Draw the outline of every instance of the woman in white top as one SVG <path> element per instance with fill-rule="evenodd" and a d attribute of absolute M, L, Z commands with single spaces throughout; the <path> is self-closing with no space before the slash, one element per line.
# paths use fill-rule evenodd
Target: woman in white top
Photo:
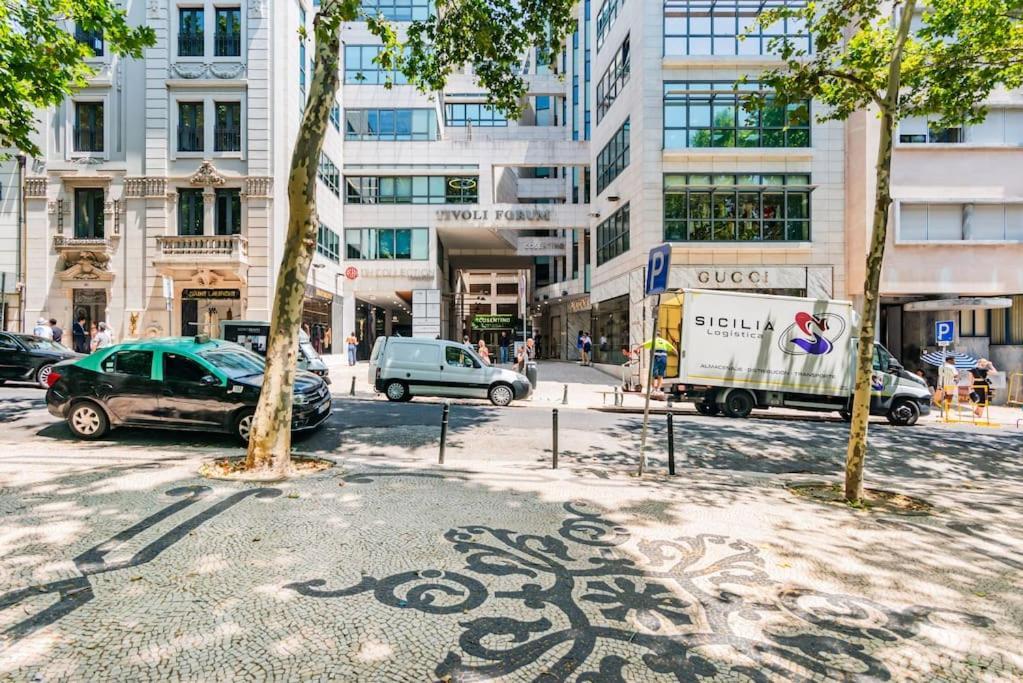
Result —
<path fill-rule="evenodd" d="M 491 365 L 490 355 L 485 340 L 481 338 L 478 344 L 478 352 L 481 358 L 487 365 Z"/>

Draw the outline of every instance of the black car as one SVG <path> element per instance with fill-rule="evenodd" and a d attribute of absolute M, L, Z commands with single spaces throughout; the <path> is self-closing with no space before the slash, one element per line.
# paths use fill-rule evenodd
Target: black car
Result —
<path fill-rule="evenodd" d="M 111 427 L 124 426 L 228 432 L 247 443 L 262 384 L 265 362 L 263 358 L 231 342 L 196 337 L 151 340 L 117 345 L 102 349 L 81 360 L 56 366 L 52 372 L 56 376 L 46 396 L 49 413 L 66 420 L 72 432 L 81 439 L 101 438 Z M 332 408 L 331 394 L 322 379 L 311 373 L 298 370 L 294 385 L 292 431 L 299 431 L 317 428 L 330 416 Z"/>
<path fill-rule="evenodd" d="M 82 358 L 82 354 L 77 353 L 59 343 L 37 336 L 4 332 L 0 332 L 0 384 L 9 381 L 18 381 L 35 382 L 45 389 L 48 385 L 49 376 L 55 364 L 70 359 Z"/>

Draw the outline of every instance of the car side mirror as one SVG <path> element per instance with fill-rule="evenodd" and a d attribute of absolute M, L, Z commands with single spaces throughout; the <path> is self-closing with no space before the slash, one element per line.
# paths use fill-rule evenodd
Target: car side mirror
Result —
<path fill-rule="evenodd" d="M 200 385 L 205 386 L 210 386 L 215 385 L 219 383 L 218 379 L 212 375 L 204 375 L 200 380 Z"/>

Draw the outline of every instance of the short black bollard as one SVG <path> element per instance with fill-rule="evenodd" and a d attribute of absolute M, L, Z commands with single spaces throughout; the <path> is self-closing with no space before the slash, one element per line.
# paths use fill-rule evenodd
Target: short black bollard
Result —
<path fill-rule="evenodd" d="M 553 452 L 552 469 L 558 469 L 558 409 L 553 409 L 552 419 L 553 439 L 552 448 Z"/>
<path fill-rule="evenodd" d="M 562 404 L 567 406 L 568 402 L 568 388 L 567 384 L 564 386 Z"/>
<path fill-rule="evenodd" d="M 355 393 L 356 377 L 353 376 L 351 379 L 350 395 L 354 397 Z"/>
<path fill-rule="evenodd" d="M 449 417 L 450 401 L 445 401 L 442 411 L 439 457 L 438 464 L 444 464 L 445 448 Z"/>
<path fill-rule="evenodd" d="M 673 414 L 669 406 L 669 410 L 667 414 L 667 428 L 668 450 L 668 463 L 669 475 L 675 476 L 675 450 L 674 439 Z"/>

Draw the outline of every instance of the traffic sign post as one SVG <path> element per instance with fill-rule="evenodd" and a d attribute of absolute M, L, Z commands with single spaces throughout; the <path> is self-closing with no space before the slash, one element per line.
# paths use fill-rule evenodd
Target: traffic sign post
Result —
<path fill-rule="evenodd" d="M 955 324 L 953 320 L 935 321 L 935 341 L 938 346 L 946 346 L 954 343 L 955 331 Z"/>
<path fill-rule="evenodd" d="M 648 372 L 638 469 L 638 476 L 642 476 L 645 468 L 645 452 L 649 420 L 649 411 L 653 377 L 653 366 L 654 362 L 659 319 L 660 295 L 667 290 L 670 271 L 671 251 L 671 244 L 663 244 L 650 250 L 647 265 L 644 292 L 646 296 L 657 295 L 657 300 L 653 308 L 652 330 L 648 360 Z"/>

